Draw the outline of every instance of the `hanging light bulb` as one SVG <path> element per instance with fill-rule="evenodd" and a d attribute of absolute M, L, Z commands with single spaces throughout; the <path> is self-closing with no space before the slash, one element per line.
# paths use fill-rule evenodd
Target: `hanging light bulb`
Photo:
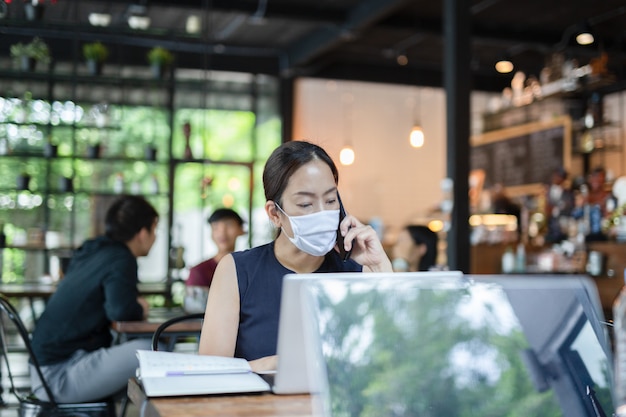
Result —
<path fill-rule="evenodd" d="M 417 110 L 419 106 L 419 96 L 414 102 L 414 107 L 413 111 L 414 115 L 414 120 L 413 127 L 410 133 L 409 138 L 409 142 L 412 147 L 416 148 L 420 148 L 424 145 L 425 137 L 424 132 L 418 120 L 417 114 Z M 418 93 L 419 95 L 419 88 Z"/>
<path fill-rule="evenodd" d="M 424 133 L 420 125 L 415 125 L 412 130 L 410 134 L 409 140 L 412 147 L 417 148 L 421 148 L 424 144 Z"/>
<path fill-rule="evenodd" d="M 495 68 L 498 73 L 509 73 L 513 71 L 514 67 L 514 66 L 512 62 L 508 56 L 503 56 L 497 62 L 496 61 Z"/>
<path fill-rule="evenodd" d="M 348 144 L 341 149 L 339 157 L 340 163 L 343 165 L 350 165 L 354 163 L 355 157 L 355 153 L 353 149 Z"/>
<path fill-rule="evenodd" d="M 577 43 L 580 45 L 588 45 L 593 44 L 595 40 L 590 26 L 588 22 L 584 22 L 580 24 L 575 38 Z"/>
<path fill-rule="evenodd" d="M 354 98 L 351 92 L 344 92 L 342 95 L 342 108 L 343 120 L 344 140 L 344 144 L 339 154 L 339 161 L 344 166 L 353 164 L 355 160 L 355 152 L 352 146 L 351 135 L 352 137 L 352 120 L 353 116 L 352 109 L 352 105 Z"/>
<path fill-rule="evenodd" d="M 584 32 L 586 33 L 581 33 L 576 36 L 576 40 L 578 44 L 583 45 L 589 45 L 593 43 L 595 39 L 594 38 L 593 34 L 592 34 L 588 32 Z"/>

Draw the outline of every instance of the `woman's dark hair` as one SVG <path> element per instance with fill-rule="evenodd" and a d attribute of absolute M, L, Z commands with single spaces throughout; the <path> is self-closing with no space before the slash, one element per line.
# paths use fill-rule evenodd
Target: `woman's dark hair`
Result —
<path fill-rule="evenodd" d="M 155 221 L 158 217 L 158 213 L 155 209 L 144 197 L 125 195 L 114 201 L 107 211 L 105 218 L 105 234 L 111 239 L 125 243 L 132 239 L 143 228 L 150 230 Z"/>
<path fill-rule="evenodd" d="M 426 252 L 421 258 L 418 267 L 418 271 L 427 271 L 436 264 L 438 248 L 437 249 L 438 238 L 437 234 L 424 225 L 408 225 L 406 228 L 415 244 L 417 245 L 424 244 L 426 245 Z"/>
<path fill-rule="evenodd" d="M 263 181 L 266 200 L 271 200 L 281 204 L 281 198 L 290 178 L 296 170 L 313 160 L 318 159 L 326 163 L 330 168 L 334 178 L 335 184 L 338 184 L 338 173 L 337 168 L 330 156 L 320 146 L 304 141 L 291 141 L 283 144 L 274 150 L 266 162 L 263 174 Z"/>

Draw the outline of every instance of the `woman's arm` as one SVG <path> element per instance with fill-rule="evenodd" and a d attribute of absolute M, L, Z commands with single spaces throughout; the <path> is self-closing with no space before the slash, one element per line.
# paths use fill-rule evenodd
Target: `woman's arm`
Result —
<path fill-rule="evenodd" d="M 273 356 L 268 356 L 260 358 L 255 360 L 249 361 L 249 363 L 253 372 L 260 373 L 271 371 L 276 371 L 277 367 L 278 355 L 271 355 Z"/>
<path fill-rule="evenodd" d="M 375 272 L 391 272 L 393 271 L 391 262 L 385 252 L 376 232 L 371 226 L 363 224 L 353 216 L 349 215 L 340 223 L 340 230 L 344 238 L 344 246 L 347 251 L 352 249 L 351 259 L 364 266 L 364 271 Z"/>
<path fill-rule="evenodd" d="M 233 257 L 229 254 L 224 257 L 217 266 L 209 293 L 200 339 L 199 354 L 234 357 L 239 321 L 240 304 L 236 268 Z"/>

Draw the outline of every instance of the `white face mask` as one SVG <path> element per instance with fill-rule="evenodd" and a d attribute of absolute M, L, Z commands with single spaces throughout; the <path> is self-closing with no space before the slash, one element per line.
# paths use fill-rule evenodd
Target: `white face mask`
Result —
<path fill-rule="evenodd" d="M 294 245 L 299 249 L 313 256 L 323 256 L 332 250 L 336 243 L 337 231 L 339 224 L 339 210 L 324 210 L 310 214 L 298 216 L 288 216 L 277 203 L 276 206 L 289 220 L 294 237 L 289 237 L 283 228 L 283 231 Z"/>

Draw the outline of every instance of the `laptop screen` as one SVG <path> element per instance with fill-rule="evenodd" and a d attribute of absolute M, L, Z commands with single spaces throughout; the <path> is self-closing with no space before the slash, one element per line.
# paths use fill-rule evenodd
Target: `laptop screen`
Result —
<path fill-rule="evenodd" d="M 361 278 L 338 276 L 307 282 L 302 299 L 312 311 L 306 336 L 312 346 L 319 346 L 308 362 L 312 365 L 311 374 L 321 381 L 319 400 L 324 416 L 343 416 L 598 416 L 600 407 L 607 416 L 614 412 L 612 397 L 612 359 L 596 290 L 590 279 L 579 276 L 478 276 L 426 278 L 419 273 L 391 275 L 363 274 Z"/>
<path fill-rule="evenodd" d="M 288 274 L 284 277 L 282 289 L 277 347 L 278 360 L 277 371 L 274 379 L 273 390 L 275 394 L 293 394 L 314 392 L 318 390 L 318 382 L 314 375 L 310 375 L 307 359 L 311 354 L 312 345 L 305 340 L 305 327 L 310 324 L 309 310 L 304 308 L 301 295 L 305 284 L 310 281 L 324 280 L 328 277 L 343 277 L 347 279 L 359 279 L 363 274 L 348 273 L 344 275 L 315 273 L 313 274 Z M 435 278 L 442 277 L 460 279 L 463 275 L 457 271 L 433 271 L 420 273 L 425 277 Z"/>

